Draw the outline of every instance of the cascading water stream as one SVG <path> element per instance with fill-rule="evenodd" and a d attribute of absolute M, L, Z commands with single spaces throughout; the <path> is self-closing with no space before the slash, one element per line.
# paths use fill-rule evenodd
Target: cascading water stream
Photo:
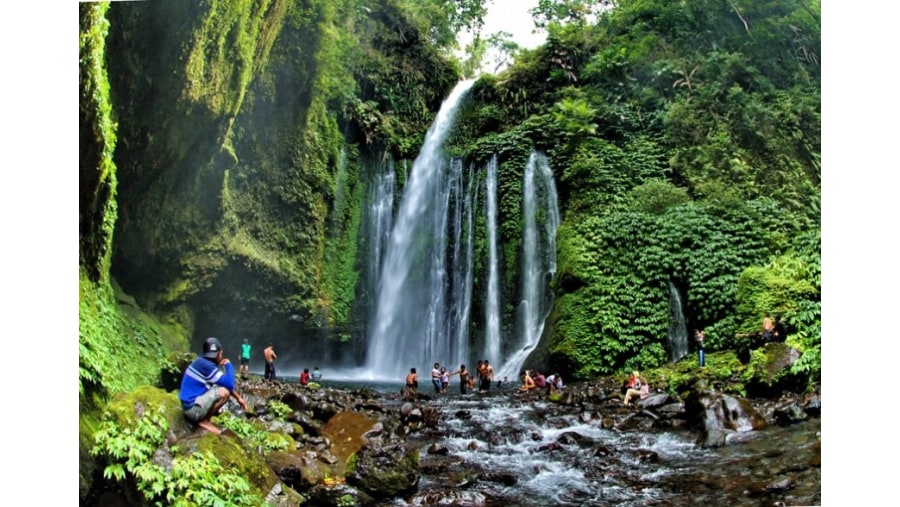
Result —
<path fill-rule="evenodd" d="M 500 300 L 497 243 L 497 159 L 496 154 L 490 161 L 487 168 L 486 188 L 487 228 L 489 255 L 489 269 L 486 301 L 485 346 L 483 357 L 494 364 L 498 364 L 500 359 Z"/>
<path fill-rule="evenodd" d="M 557 195 L 552 171 L 545 156 L 533 151 L 525 168 L 523 180 L 523 209 L 525 228 L 523 232 L 523 247 L 522 298 L 518 314 L 520 334 L 518 346 L 509 358 L 505 359 L 495 377 L 499 378 L 508 377 L 516 379 L 527 358 L 533 351 L 539 340 L 543 331 L 545 319 L 552 302 L 552 297 L 547 290 L 548 281 L 556 271 L 556 234 L 559 223 Z"/>
<path fill-rule="evenodd" d="M 451 357 L 464 357 L 468 342 L 473 283 L 472 271 L 474 258 L 473 233 L 473 180 L 471 167 L 467 177 L 468 185 L 467 191 L 463 192 L 461 187 L 462 183 L 458 177 L 453 180 L 459 187 L 454 194 L 456 198 L 454 205 L 454 224 L 453 229 L 457 234 L 455 238 L 451 263 L 461 268 L 453 270 L 452 278 L 453 300 L 450 317 L 450 325 L 455 327 L 450 335 L 455 338 L 451 345 Z M 451 367 L 455 368 L 456 364 L 450 363 Z M 463 174 L 459 170 L 457 174 Z"/>
<path fill-rule="evenodd" d="M 668 341 L 670 352 L 670 358 L 672 362 L 676 362 L 688 354 L 688 335 L 679 288 L 671 281 L 669 281 L 669 317 Z"/>
<path fill-rule="evenodd" d="M 448 165 L 441 148 L 453 124 L 459 103 L 475 81 L 467 80 L 459 83 L 444 102 L 434 122 L 427 132 L 423 146 L 412 167 L 396 216 L 379 278 L 377 308 L 370 335 L 365 377 L 375 379 L 400 377 L 411 367 L 423 368 L 436 361 L 449 364 L 464 362 L 468 350 L 453 350 L 447 314 L 447 295 L 446 240 L 455 232 L 447 230 L 449 193 L 451 189 L 462 187 L 448 182 Z"/>

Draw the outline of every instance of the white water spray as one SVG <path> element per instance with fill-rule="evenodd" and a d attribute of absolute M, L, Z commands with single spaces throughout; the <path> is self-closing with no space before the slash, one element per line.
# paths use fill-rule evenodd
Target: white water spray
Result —
<path fill-rule="evenodd" d="M 500 303 L 498 255 L 497 250 L 497 159 L 496 154 L 490 161 L 487 168 L 486 190 L 487 212 L 487 228 L 489 252 L 489 271 L 486 301 L 485 346 L 483 357 L 494 364 L 498 364 L 500 359 Z"/>
<path fill-rule="evenodd" d="M 449 189 L 453 188 L 445 176 L 449 168 L 441 148 L 452 126 L 460 100 L 475 81 L 467 80 L 459 83 L 444 102 L 434 122 L 427 132 L 423 146 L 412 167 L 398 210 L 383 263 L 378 290 L 377 309 L 370 337 L 365 377 L 375 379 L 401 378 L 411 367 L 426 368 L 436 361 L 456 365 L 465 359 L 466 350 L 452 350 L 447 315 L 446 287 L 447 283 L 446 252 Z"/>
<path fill-rule="evenodd" d="M 559 224 L 559 214 L 556 189 L 552 171 L 545 156 L 533 151 L 525 168 L 523 186 L 523 209 L 525 226 L 523 240 L 522 300 L 519 306 L 518 318 L 520 334 L 518 346 L 509 358 L 505 359 L 496 377 L 516 378 L 527 358 L 534 350 L 542 334 L 545 320 L 552 303 L 552 295 L 547 291 L 549 282 L 556 271 L 556 234 Z"/>

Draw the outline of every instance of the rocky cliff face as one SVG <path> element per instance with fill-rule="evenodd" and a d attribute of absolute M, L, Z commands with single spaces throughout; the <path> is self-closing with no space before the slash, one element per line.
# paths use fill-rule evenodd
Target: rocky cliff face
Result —
<path fill-rule="evenodd" d="M 364 168 L 356 142 L 365 139 L 374 154 L 382 149 L 357 118 L 344 119 L 344 107 L 373 97 L 372 75 L 358 73 L 359 61 L 344 38 L 354 36 L 362 39 L 405 21 L 381 12 L 359 13 L 340 2 L 256 1 L 114 3 L 109 9 L 106 60 L 119 141 L 114 156 L 119 181 L 111 274 L 148 311 L 173 318 L 200 335 L 221 335 L 238 341 L 242 336 L 295 336 L 304 329 L 348 326 L 356 288 L 355 259 L 359 205 L 351 200 L 359 195 Z M 440 84 L 456 82 L 450 67 L 433 53 L 408 50 L 420 43 L 407 28 L 405 40 L 361 44 L 386 59 L 402 54 Z M 428 104 L 436 108 L 445 91 L 436 85 Z"/>

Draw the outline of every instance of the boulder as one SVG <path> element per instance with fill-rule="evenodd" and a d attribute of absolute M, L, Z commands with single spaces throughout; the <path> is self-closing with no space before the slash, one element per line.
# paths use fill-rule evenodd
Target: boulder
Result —
<path fill-rule="evenodd" d="M 404 444 L 400 443 L 385 445 L 379 442 L 372 442 L 361 447 L 356 455 L 354 470 L 347 477 L 347 482 L 377 499 L 389 498 L 414 491 L 419 481 L 420 476 L 418 471 L 419 455 L 418 450 L 407 448 Z"/>

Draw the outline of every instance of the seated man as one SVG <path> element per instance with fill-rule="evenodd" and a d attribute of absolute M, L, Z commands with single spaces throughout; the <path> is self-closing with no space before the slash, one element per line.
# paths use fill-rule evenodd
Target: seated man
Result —
<path fill-rule="evenodd" d="M 221 343 L 217 338 L 211 337 L 204 342 L 202 356 L 197 358 L 185 371 L 180 388 L 179 395 L 185 417 L 205 429 L 216 434 L 221 434 L 222 430 L 213 425 L 210 420 L 221 409 L 232 395 L 246 412 L 248 406 L 235 389 L 235 374 L 233 366 L 228 359 L 223 356 Z"/>

